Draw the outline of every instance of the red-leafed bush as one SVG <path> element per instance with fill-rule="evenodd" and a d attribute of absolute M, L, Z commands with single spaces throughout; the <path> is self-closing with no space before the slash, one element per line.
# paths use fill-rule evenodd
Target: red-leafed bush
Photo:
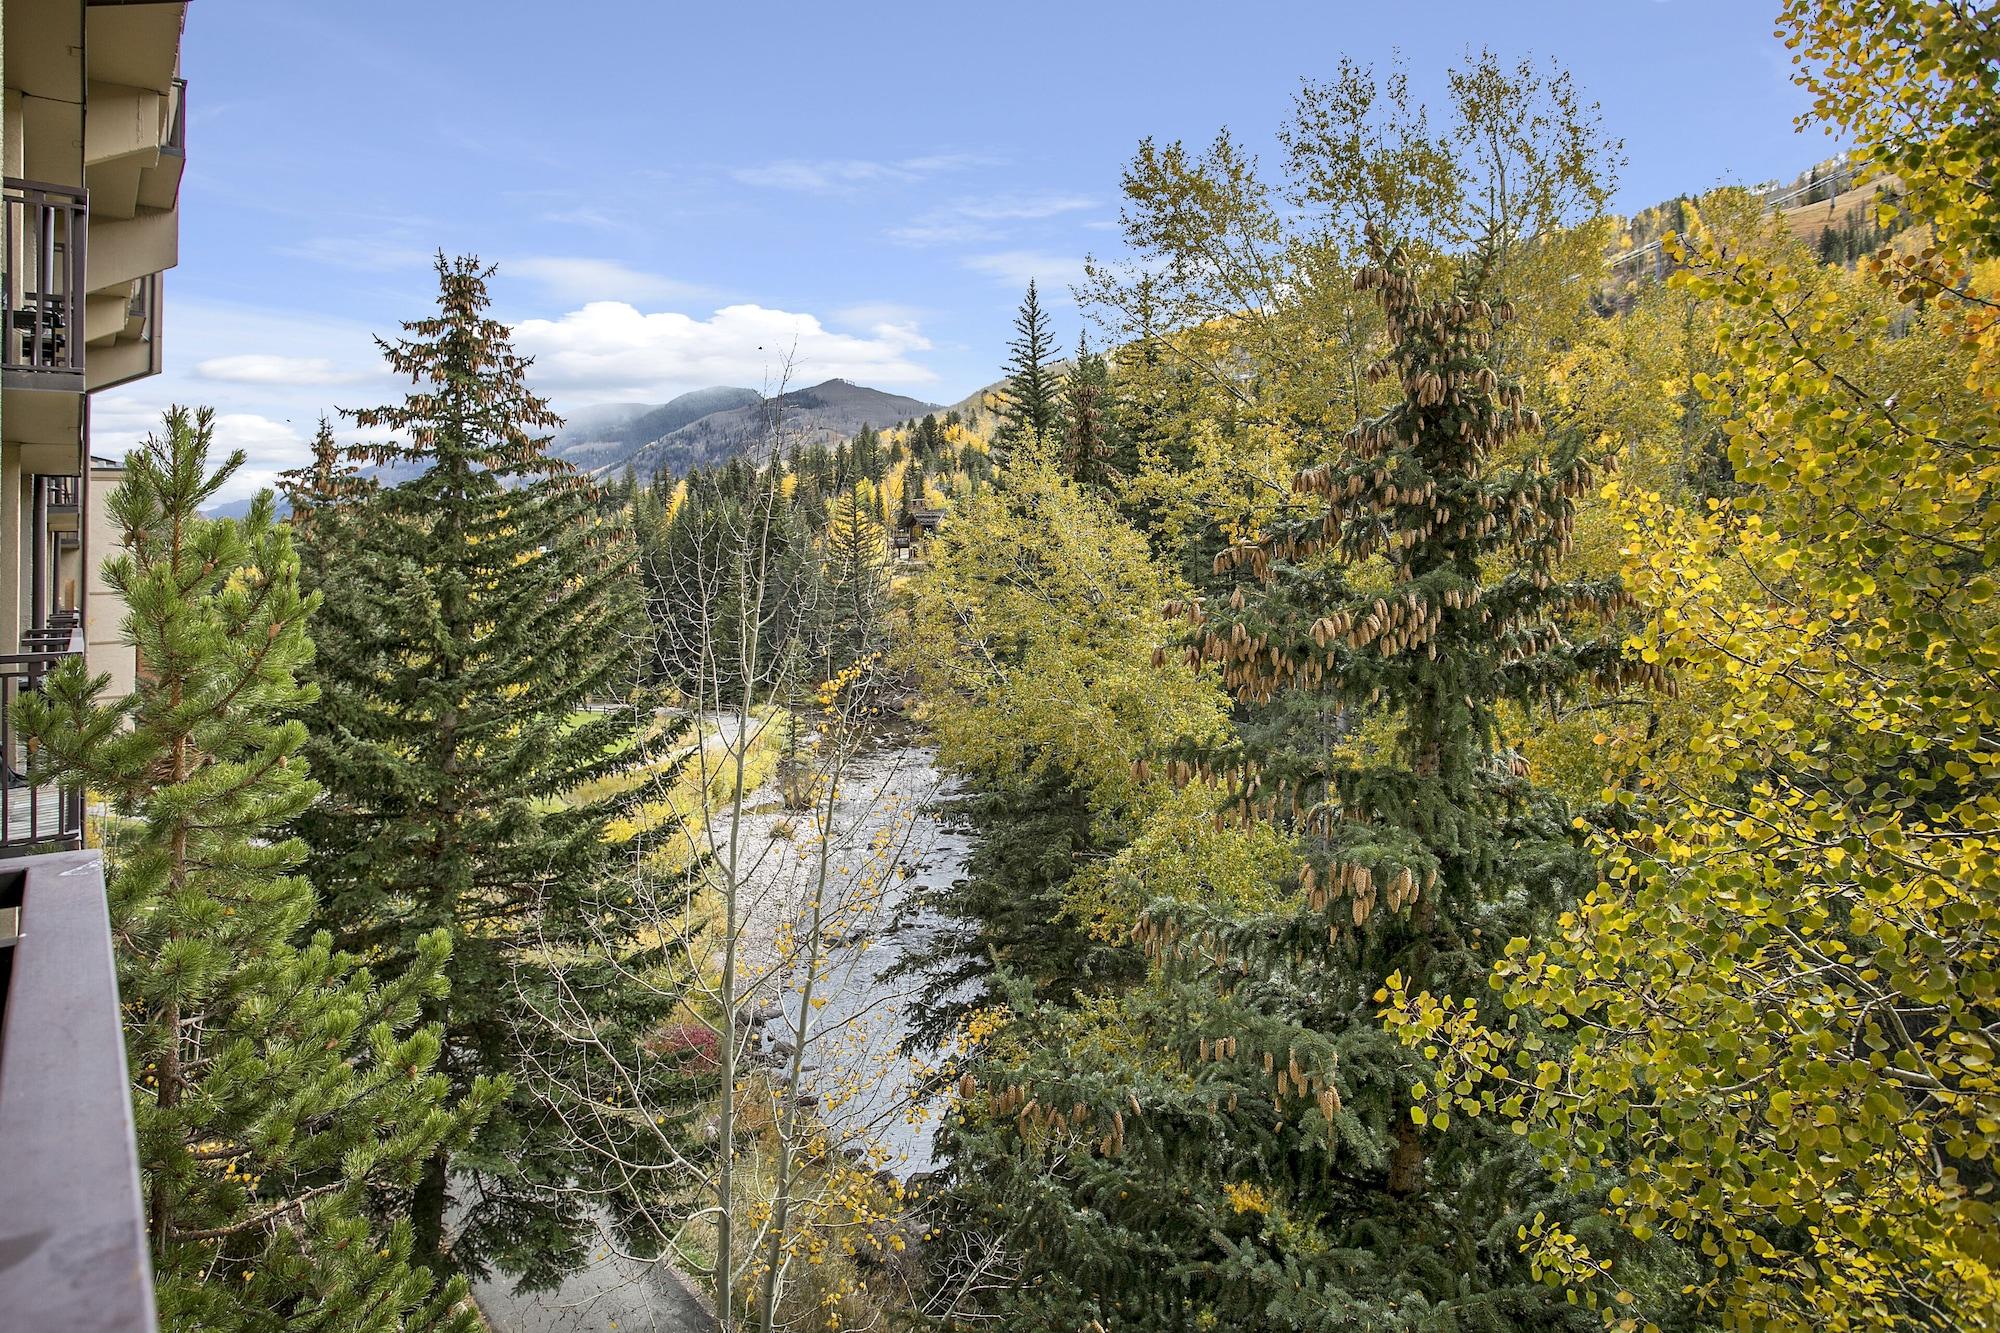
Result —
<path fill-rule="evenodd" d="M 665 1057 L 679 1057 L 689 1069 L 702 1072 L 712 1071 L 719 1067 L 718 1036 L 712 1028 L 698 1022 L 683 1022 L 662 1029 L 647 1042 L 647 1049 L 653 1054 Z"/>

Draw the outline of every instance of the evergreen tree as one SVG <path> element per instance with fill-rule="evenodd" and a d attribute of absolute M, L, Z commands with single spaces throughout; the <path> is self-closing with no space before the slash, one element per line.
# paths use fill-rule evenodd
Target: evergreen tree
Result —
<path fill-rule="evenodd" d="M 851 442 L 846 452 L 846 467 L 836 474 L 836 483 L 850 488 L 858 480 L 874 480 L 880 476 L 882 468 L 882 449 L 880 435 L 872 426 L 864 424 Z"/>
<path fill-rule="evenodd" d="M 824 679 L 830 679 L 865 656 L 880 649 L 883 639 L 883 618 L 888 597 L 887 534 L 851 489 L 837 497 L 832 505 L 822 543 L 823 612 L 828 622 L 824 637 Z"/>
<path fill-rule="evenodd" d="M 1056 444 L 1060 387 L 1056 371 L 1051 362 L 1055 347 L 1046 312 L 1040 306 L 1036 282 L 1031 280 L 1014 322 L 1015 338 L 1010 342 L 1005 391 L 1000 406 L 1002 420 L 994 441 L 1001 452 L 1024 445 L 1047 447 Z"/>
<path fill-rule="evenodd" d="M 308 593 L 319 594 L 318 578 L 322 571 L 340 569 L 346 562 L 341 550 L 349 532 L 343 521 L 363 500 L 377 489 L 376 481 L 357 467 L 336 442 L 330 423 L 322 416 L 316 429 L 310 464 L 281 474 L 279 486 L 291 510 L 289 525 L 298 559 L 300 587 Z"/>
<path fill-rule="evenodd" d="M 1133 984 L 1143 973 L 1143 962 L 1134 951 L 1094 937 L 1065 911 L 1065 893 L 1081 867 L 1104 860 L 1119 848 L 1118 830 L 1101 828 L 1088 796 L 1061 772 L 1044 772 L 1011 782 L 973 773 L 967 790 L 951 799 L 944 808 L 968 832 L 971 848 L 962 877 L 924 893 L 919 906 L 959 924 L 957 929 L 933 933 L 890 968 L 889 977 L 913 977 L 912 1041 L 921 1046 L 947 1047 L 973 1012 L 991 1002 L 996 979 L 1005 976 L 1037 999 L 1060 1005 Z"/>
<path fill-rule="evenodd" d="M 126 478 L 109 502 L 125 548 L 105 573 L 127 608 L 122 627 L 144 667 L 135 693 L 113 701 L 74 659 L 20 701 L 18 715 L 42 773 L 106 794 L 122 819 L 108 886 L 135 1099 L 139 1149 L 161 1324 L 177 1329 L 476 1329 L 461 1280 L 440 1286 L 413 1256 L 413 1230 L 405 1220 L 380 1229 L 367 1216 L 372 1193 L 401 1197 L 433 1154 L 461 1143 L 503 1090 L 477 1079 L 454 1108 L 437 1067 L 442 1037 L 435 1025 L 415 1026 L 419 1008 L 443 997 L 451 937 L 438 929 L 414 938 L 408 963 L 381 985 L 322 933 L 300 940 L 314 907 L 311 887 L 294 873 L 306 849 L 277 831 L 319 792 L 300 760 L 306 731 L 285 715 L 311 702 L 312 688 L 298 680 L 314 651 L 305 626 L 315 600 L 300 590 L 292 544 L 265 491 L 241 522 L 198 515 L 244 460 L 239 452 L 210 472 L 211 412 L 169 411 L 164 432 L 127 457 Z"/>
<path fill-rule="evenodd" d="M 1143 276 L 1134 284 L 1133 339 L 1117 351 L 1108 394 L 1114 404 L 1119 466 L 1131 476 L 1170 477 L 1187 473 L 1194 463 L 1188 427 L 1200 410 L 1197 372 L 1175 354 L 1163 328 L 1164 319 L 1151 276 Z M 1198 535 L 1178 532 L 1169 517 L 1172 509 L 1154 489 L 1121 495 L 1121 510 L 1151 535 L 1156 551 L 1175 557 L 1178 570 L 1193 586 L 1202 586 L 1213 578 L 1211 561 L 1220 544 L 1214 534 L 1205 530 Z"/>
<path fill-rule="evenodd" d="M 927 461 L 939 455 L 943 448 L 941 429 L 936 414 L 926 414 L 917 424 L 911 434 L 910 449 L 912 456 L 918 461 Z"/>
<path fill-rule="evenodd" d="M 1533 705 L 1626 670 L 1614 642 L 1571 639 L 1566 618 L 1617 601 L 1616 582 L 1559 582 L 1573 506 L 1593 472 L 1572 444 L 1500 467 L 1496 455 L 1539 425 L 1516 384 L 1495 377 L 1487 352 L 1510 311 L 1484 299 L 1485 265 L 1470 260 L 1448 299 L 1423 302 L 1402 251 L 1380 253 L 1356 284 L 1380 296 L 1391 344 L 1375 373 L 1401 381 L 1402 400 L 1349 432 L 1338 458 L 1298 474 L 1299 515 L 1260 540 L 1226 550 L 1219 566 L 1249 575 L 1223 606 L 1190 609 L 1189 662 L 1217 661 L 1239 701 L 1261 705 L 1286 692 L 1323 696 L 1369 724 L 1359 734 L 1297 735 L 1253 752 L 1234 744 L 1183 750 L 1168 764 L 1176 781 L 1216 783 L 1226 818 L 1283 825 L 1301 850 L 1282 908 L 1235 916 L 1162 902 L 1136 931 L 1160 968 L 1145 1003 L 1146 1059 L 1106 1055 L 1103 1042 L 1054 1044 L 1018 989 L 1007 998 L 1022 1014 L 1001 1058 L 965 1081 L 956 1180 L 974 1225 L 997 1231 L 1031 1272 L 1003 1302 L 1014 1327 L 1137 1329 L 1580 1328 L 1598 1325 L 1536 1282 L 1511 1237 L 1539 1209 L 1593 1235 L 1596 1197 L 1564 1202 L 1517 1140 L 1480 1120 L 1425 1114 L 1416 1104 L 1434 1071 L 1380 1028 L 1375 995 L 1412 979 L 1445 990 L 1481 978 L 1507 939 L 1529 934 L 1593 876 L 1561 813 L 1524 781 L 1500 731 L 1503 707 Z"/>
<path fill-rule="evenodd" d="M 1003 972 L 1023 979 L 1032 992 L 1061 1007 L 1113 993 L 1144 974 L 1138 952 L 1101 936 L 1065 907 L 1074 880 L 1120 852 L 1149 800 L 1134 788 L 1129 761 L 1188 730 L 1221 729 L 1226 702 L 1212 680 L 1175 662 L 1153 667 L 1155 609 L 1174 587 L 1151 560 L 1143 536 L 1121 521 L 1102 496 L 1064 477 L 1051 459 L 1025 455 L 1012 463 L 997 486 L 959 503 L 934 541 L 909 603 L 908 662 L 926 701 L 926 718 L 942 758 L 962 785 L 951 806 L 976 835 L 965 877 L 926 889 L 918 904 L 955 923 L 907 951 L 897 970 L 922 978 L 916 1021 L 921 1040 L 936 1040 L 980 1002 L 985 982 Z"/>
<path fill-rule="evenodd" d="M 645 578 L 653 593 L 650 604 L 657 631 L 657 657 L 667 682 L 687 697 L 713 701 L 718 688 L 731 698 L 741 692 L 745 667 L 739 658 L 746 615 L 759 618 L 756 689 L 770 686 L 794 664 L 791 654 L 809 650 L 821 600 L 811 526 L 818 507 L 787 503 L 775 479 L 735 461 L 719 470 L 689 474 L 685 498 L 644 551 Z M 762 580 L 766 596 L 746 600 L 746 587 Z"/>
<path fill-rule="evenodd" d="M 636 817 L 647 786 L 627 778 L 647 761 L 652 716 L 629 697 L 648 654 L 643 592 L 629 528 L 606 518 L 592 489 L 544 453 L 555 415 L 527 387 L 504 327 L 485 317 L 487 268 L 439 256 L 439 312 L 404 325 L 405 337 L 379 343 L 389 364 L 414 385 L 403 403 L 348 413 L 358 426 L 388 436 L 344 450 L 344 462 L 391 466 L 404 479 L 330 504 L 308 484 L 294 494 L 314 528 L 312 580 L 324 596 L 310 754 L 326 794 L 297 817 L 330 929 L 392 976 L 413 965 L 440 931 L 453 941 L 449 994 L 429 997 L 424 1014 L 447 1034 L 443 1067 L 456 1088 L 515 1073 L 515 1089 L 466 1150 L 432 1153 L 410 1207 L 422 1261 L 479 1274 L 496 1265 L 539 1285 L 579 1262 L 593 1223 L 561 1125 L 566 1095 L 594 1116 L 586 1091 L 592 1071 L 560 1069 L 575 1049 L 558 1042 L 529 1061 L 556 973 L 581 986 L 590 960 L 619 955 L 628 969 L 665 942 L 640 940 L 624 903 L 662 891 L 635 872 L 665 830 Z M 599 1034 L 608 1052 L 628 1058 L 671 1001 L 656 993 L 610 1008 L 624 1023 Z M 675 1070 L 634 1057 L 626 1068 L 666 1080 Z M 448 1210 L 458 1233 L 446 1244 Z"/>
<path fill-rule="evenodd" d="M 1080 335 L 1075 359 L 1062 380 L 1061 420 L 1063 445 L 1062 459 L 1065 472 L 1080 485 L 1107 487 L 1125 475 L 1129 460 L 1121 459 L 1109 369 L 1103 357 L 1090 350 L 1087 337 Z"/>

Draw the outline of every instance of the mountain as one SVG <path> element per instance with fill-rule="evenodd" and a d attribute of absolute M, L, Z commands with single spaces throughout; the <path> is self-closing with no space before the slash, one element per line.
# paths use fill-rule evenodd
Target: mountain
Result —
<path fill-rule="evenodd" d="M 250 497 L 237 500 L 215 503 L 199 511 L 203 516 L 209 518 L 226 518 L 241 519 L 247 516 L 253 501 Z M 277 513 L 280 518 L 289 517 L 289 507 L 280 499 L 277 506 Z"/>
<path fill-rule="evenodd" d="M 948 405 L 947 410 L 955 412 L 970 426 L 985 434 L 998 427 L 1000 414 L 1005 404 L 1010 379 L 1004 377 L 973 392 L 957 402 Z M 1051 370 L 1059 377 L 1068 374 L 1070 362 L 1065 360 L 1052 364 Z"/>
<path fill-rule="evenodd" d="M 630 467 L 640 476 L 683 475 L 694 468 L 721 463 L 740 453 L 760 460 L 767 455 L 774 440 L 786 449 L 820 444 L 831 445 L 850 438 L 864 426 L 880 429 L 939 410 L 936 404 L 835 379 L 766 400 L 753 394 L 750 402 L 708 413 L 654 437 L 621 456 L 607 450 L 590 466 L 611 472 Z"/>
<path fill-rule="evenodd" d="M 710 414 L 748 407 L 763 402 L 762 395 L 751 389 L 719 386 L 690 391 L 662 405 L 630 404 L 603 404 L 574 410 L 550 447 L 550 453 L 586 471 L 618 469 L 643 447 Z"/>

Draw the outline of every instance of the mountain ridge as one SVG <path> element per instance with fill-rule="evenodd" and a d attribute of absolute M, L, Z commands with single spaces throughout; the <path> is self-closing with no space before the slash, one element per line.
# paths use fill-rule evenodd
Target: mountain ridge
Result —
<path fill-rule="evenodd" d="M 713 413 L 743 408 L 765 401 L 756 390 L 731 386 L 711 386 L 678 395 L 663 404 L 602 404 L 585 406 L 571 413 L 551 444 L 550 453 L 588 472 L 615 468 L 645 446 Z"/>
<path fill-rule="evenodd" d="M 566 426 L 551 446 L 550 454 L 599 475 L 630 469 L 640 476 L 679 475 L 741 455 L 762 462 L 776 445 L 795 447 L 840 443 L 866 427 L 881 429 L 943 409 L 938 404 L 869 387 L 838 377 L 768 398 L 751 391 L 716 387 L 682 395 L 668 404 L 619 419 L 616 412 L 644 405 L 602 405 L 578 410 L 592 417 L 584 430 Z M 703 395 L 747 395 L 649 436 L 651 424 L 666 420 L 665 410 Z"/>

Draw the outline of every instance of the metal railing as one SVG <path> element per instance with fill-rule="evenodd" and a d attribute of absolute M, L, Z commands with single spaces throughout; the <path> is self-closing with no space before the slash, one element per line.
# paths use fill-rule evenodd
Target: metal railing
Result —
<path fill-rule="evenodd" d="M 0 797 L 0 859 L 26 852 L 81 848 L 83 844 L 83 791 L 62 789 L 54 783 L 34 780 L 28 747 L 14 725 L 14 705 L 23 693 L 40 690 L 50 673 L 70 657 L 82 655 L 84 647 L 80 618 L 75 611 L 54 612 L 48 625 L 22 631 L 20 652 L 0 655 Z"/>
<path fill-rule="evenodd" d="M 4 282 L 0 282 L 0 373 L 9 387 L 81 390 L 85 373 L 84 310 L 88 200 L 84 189 L 9 178 L 4 184 L 4 217 L 0 224 L 0 262 L 5 264 Z"/>
<path fill-rule="evenodd" d="M 151 1333 L 156 1327 L 129 1071 L 120 1023 L 120 1004 L 102 862 L 97 852 L 71 852 L 0 863 L 0 1141 L 6 1148 L 0 1191 L 0 1326 L 9 1330 L 100 1330 L 104 1333 Z"/>

